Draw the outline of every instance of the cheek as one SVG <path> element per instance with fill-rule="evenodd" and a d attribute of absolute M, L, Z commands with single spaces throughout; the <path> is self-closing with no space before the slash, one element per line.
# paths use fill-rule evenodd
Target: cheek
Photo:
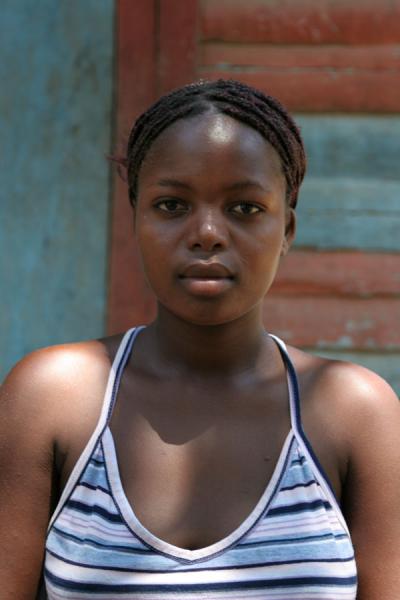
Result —
<path fill-rule="evenodd" d="M 144 217 L 137 221 L 136 234 L 136 241 L 143 270 L 147 280 L 151 288 L 156 291 L 158 287 L 163 286 L 168 275 L 169 267 L 171 260 L 171 246 L 169 236 L 165 231 L 160 231 Z"/>

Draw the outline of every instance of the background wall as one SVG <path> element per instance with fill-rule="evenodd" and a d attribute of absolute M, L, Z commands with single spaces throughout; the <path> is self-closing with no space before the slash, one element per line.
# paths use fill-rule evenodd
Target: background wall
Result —
<path fill-rule="evenodd" d="M 299 230 L 295 248 L 282 263 L 279 276 L 265 303 L 265 326 L 290 342 L 319 353 L 356 360 L 382 373 L 400 392 L 400 174 L 397 163 L 400 152 L 400 0 L 134 0 L 3 0 L 0 37 L 2 94 L 0 98 L 1 171 L 0 232 L 0 377 L 24 354 L 37 346 L 104 335 L 106 319 L 110 334 L 152 318 L 155 303 L 141 276 L 132 235 L 132 226 L 125 184 L 117 177 L 111 180 L 105 156 L 113 145 L 112 139 L 125 140 L 134 118 L 162 93 L 197 78 L 235 77 L 278 96 L 296 115 L 301 125 L 309 156 L 309 172 L 299 201 Z"/>
<path fill-rule="evenodd" d="M 354 360 L 378 371 L 400 391 L 400 224 L 400 172 L 397 164 L 400 151 L 400 0 L 317 0 L 185 0 L 162 0 L 155 2 L 118 0 L 118 131 L 121 138 L 126 136 L 133 118 L 161 93 L 197 78 L 232 77 L 254 85 L 277 96 L 295 113 L 301 125 L 309 157 L 309 172 L 299 200 L 299 229 L 295 248 L 282 263 L 279 277 L 265 303 L 265 322 L 267 327 L 291 343 L 325 355 Z M 125 186 L 117 181 L 114 194 L 109 325 L 109 331 L 121 330 L 129 324 L 148 321 L 154 313 L 152 298 L 141 278 L 136 262 L 131 261 L 135 253 Z"/>
<path fill-rule="evenodd" d="M 18 0 L 3 0 L 1 5 L 0 68 L 2 91 L 0 98 L 1 177 L 0 224 L 0 379 L 22 355 L 40 346 L 103 335 L 106 309 L 108 223 L 110 186 L 109 168 L 105 156 L 110 151 L 112 126 L 114 6 L 113 0 Z"/>

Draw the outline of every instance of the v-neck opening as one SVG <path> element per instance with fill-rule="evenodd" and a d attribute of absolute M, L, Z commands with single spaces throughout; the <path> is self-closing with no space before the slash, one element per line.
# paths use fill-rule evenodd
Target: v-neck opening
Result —
<path fill-rule="evenodd" d="M 250 532 L 259 520 L 266 514 L 274 496 L 277 490 L 289 456 L 292 443 L 296 435 L 294 425 L 296 414 L 295 400 L 293 396 L 293 384 L 288 368 L 286 352 L 281 341 L 273 335 L 269 335 L 276 343 L 280 353 L 285 371 L 287 385 L 291 426 L 283 444 L 277 461 L 271 477 L 266 485 L 260 498 L 245 520 L 229 534 L 220 540 L 204 547 L 193 550 L 177 546 L 159 538 L 143 525 L 137 516 L 123 488 L 116 450 L 116 445 L 109 424 L 117 397 L 124 368 L 131 354 L 134 350 L 134 341 L 138 333 L 143 327 L 132 331 L 131 337 L 126 346 L 127 352 L 118 365 L 118 375 L 115 379 L 109 404 L 107 421 L 101 436 L 103 447 L 108 478 L 113 497 L 127 526 L 135 536 L 151 549 L 171 557 L 190 563 L 207 559 L 220 553 L 238 543 L 240 539 Z"/>
<path fill-rule="evenodd" d="M 134 512 L 134 508 L 128 499 L 122 484 L 118 462 L 115 443 L 111 430 L 108 425 L 102 436 L 103 450 L 110 488 L 121 515 L 131 532 L 150 548 L 161 553 L 161 554 L 189 562 L 193 562 L 207 559 L 226 550 L 239 542 L 239 540 L 249 533 L 262 517 L 266 515 L 269 507 L 277 491 L 289 457 L 294 438 L 294 434 L 291 428 L 287 434 L 271 477 L 256 505 L 242 523 L 229 534 L 220 540 L 204 547 L 193 550 L 179 547 L 161 539 L 144 526 Z"/>

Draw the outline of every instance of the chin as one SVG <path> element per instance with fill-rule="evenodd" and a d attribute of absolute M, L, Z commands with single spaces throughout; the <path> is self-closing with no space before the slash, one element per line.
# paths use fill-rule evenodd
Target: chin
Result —
<path fill-rule="evenodd" d="M 259 311 L 255 306 L 247 307 L 241 311 L 237 310 L 228 312 L 223 306 L 218 307 L 214 306 L 210 303 L 208 306 L 198 307 L 196 309 L 192 310 L 179 311 L 164 305 L 164 308 L 178 319 L 191 325 L 209 327 L 221 326 L 238 321 L 250 315 L 254 310 Z"/>

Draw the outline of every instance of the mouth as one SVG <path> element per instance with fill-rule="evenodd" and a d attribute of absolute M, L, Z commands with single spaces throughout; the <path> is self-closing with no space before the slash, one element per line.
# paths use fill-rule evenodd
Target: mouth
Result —
<path fill-rule="evenodd" d="M 231 271 L 224 265 L 220 263 L 214 263 L 198 262 L 190 265 L 184 269 L 179 278 L 189 293 L 197 296 L 210 297 L 219 295 L 230 289 L 234 281 L 234 277 Z"/>
<path fill-rule="evenodd" d="M 211 279 L 233 279 L 233 275 L 229 268 L 221 263 L 198 261 L 187 266 L 181 273 L 180 278 Z"/>

